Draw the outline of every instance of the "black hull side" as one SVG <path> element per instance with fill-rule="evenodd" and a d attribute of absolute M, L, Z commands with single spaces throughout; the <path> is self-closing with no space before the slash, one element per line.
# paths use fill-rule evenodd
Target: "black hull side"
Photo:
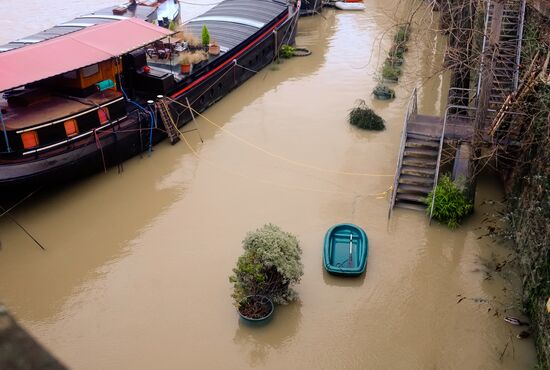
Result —
<path fill-rule="evenodd" d="M 127 117 L 108 128 L 102 129 L 68 146 L 30 155 L 24 158 L 0 161 L 0 188 L 4 194 L 15 194 L 15 190 L 32 190 L 44 185 L 62 183 L 104 170 L 149 149 L 150 143 L 154 145 L 167 137 L 159 119 L 156 126 L 150 131 L 150 119 L 137 109 L 129 112 Z M 258 71 L 268 65 L 275 59 L 276 49 L 283 43 L 293 43 L 296 31 L 297 12 L 289 11 L 290 16 L 283 20 L 270 32 L 269 27 L 261 32 L 262 36 L 231 54 L 230 63 L 219 66 L 203 80 L 182 92 L 186 86 L 176 87 L 171 95 L 174 100 L 184 105 L 189 101 L 194 111 L 202 112 L 254 75 Z M 190 111 L 179 104 L 172 102 L 170 109 L 174 117 L 178 117 L 177 125 L 181 127 L 192 119 Z"/>
<path fill-rule="evenodd" d="M 318 14 L 322 11 L 323 4 L 322 0 L 301 0 L 300 16 L 309 16 L 313 15 Z"/>

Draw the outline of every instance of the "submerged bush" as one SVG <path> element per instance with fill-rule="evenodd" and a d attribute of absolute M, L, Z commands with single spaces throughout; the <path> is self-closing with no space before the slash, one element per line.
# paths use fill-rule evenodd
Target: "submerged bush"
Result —
<path fill-rule="evenodd" d="M 397 81 L 399 77 L 401 74 L 401 69 L 395 66 L 388 63 L 384 63 L 383 69 L 382 72 L 382 77 L 388 80 L 393 81 Z"/>
<path fill-rule="evenodd" d="M 234 287 L 233 297 L 237 306 L 249 295 L 263 295 L 268 297 L 276 304 L 286 304 L 296 299 L 296 292 L 290 287 L 299 282 L 303 273 L 303 266 L 301 260 L 302 251 L 296 236 L 282 230 L 277 225 L 267 224 L 252 232 L 249 232 L 243 241 L 244 252 L 239 258 L 236 266 L 233 270 L 233 274 L 229 279 Z"/>
<path fill-rule="evenodd" d="M 387 86 L 380 83 L 374 88 L 373 93 L 378 99 L 391 99 L 395 98 L 395 91 Z"/>
<path fill-rule="evenodd" d="M 287 59 L 291 58 L 294 54 L 295 50 L 295 48 L 289 45 L 283 44 L 281 47 L 281 49 L 279 55 L 283 58 Z"/>
<path fill-rule="evenodd" d="M 385 128 L 384 121 L 381 117 L 377 115 L 374 111 L 367 106 L 365 100 L 360 100 L 356 107 L 351 110 L 349 114 L 349 123 L 353 125 L 363 129 L 376 130 L 382 130 Z"/>
<path fill-rule="evenodd" d="M 452 229 L 456 228 L 464 218 L 470 214 L 473 209 L 473 205 L 467 198 L 463 191 L 452 181 L 448 175 L 444 175 L 438 183 L 435 189 L 435 198 L 433 195 L 433 191 L 428 194 L 426 201 L 427 205 L 427 213 L 430 214 L 433 201 L 433 218 L 445 224 Z"/>
<path fill-rule="evenodd" d="M 408 41 L 410 36 L 410 32 L 411 28 L 410 29 L 410 24 L 406 24 L 399 26 L 399 27 L 398 31 L 394 37 L 394 42 L 397 44 L 402 44 Z"/>

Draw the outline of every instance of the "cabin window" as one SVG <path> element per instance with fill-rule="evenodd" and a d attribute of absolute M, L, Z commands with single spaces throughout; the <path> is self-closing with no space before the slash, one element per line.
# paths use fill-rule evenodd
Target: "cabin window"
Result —
<path fill-rule="evenodd" d="M 24 149 L 30 149 L 38 146 L 39 144 L 38 137 L 36 131 L 29 131 L 21 134 L 22 143 Z"/>
<path fill-rule="evenodd" d="M 77 135 L 78 133 L 78 127 L 77 123 L 75 119 L 71 119 L 64 122 L 64 126 L 67 137 L 72 137 Z"/>
<path fill-rule="evenodd" d="M 102 125 L 108 122 L 109 120 L 109 113 L 108 108 L 102 107 L 103 108 L 99 108 L 97 112 L 98 112 L 98 116 L 100 124 Z"/>
<path fill-rule="evenodd" d="M 99 68 L 98 64 L 96 64 L 82 68 L 82 76 L 85 78 L 87 78 L 96 74 L 99 72 Z"/>
<path fill-rule="evenodd" d="M 68 72 L 62 75 L 64 78 L 69 79 L 77 79 L 77 72 L 75 71 L 72 71 Z"/>

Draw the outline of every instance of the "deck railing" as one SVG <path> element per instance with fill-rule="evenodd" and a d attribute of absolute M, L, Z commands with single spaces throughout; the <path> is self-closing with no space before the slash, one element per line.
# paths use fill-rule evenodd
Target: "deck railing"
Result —
<path fill-rule="evenodd" d="M 388 219 L 390 218 L 394 206 L 397 193 L 397 189 L 400 172 L 402 164 L 403 155 L 407 134 L 407 128 L 410 117 L 414 114 L 418 114 L 418 103 L 417 88 L 414 88 L 408 103 L 402 131 L 401 135 L 401 139 L 400 146 L 393 185 L 392 192 L 388 214 Z"/>

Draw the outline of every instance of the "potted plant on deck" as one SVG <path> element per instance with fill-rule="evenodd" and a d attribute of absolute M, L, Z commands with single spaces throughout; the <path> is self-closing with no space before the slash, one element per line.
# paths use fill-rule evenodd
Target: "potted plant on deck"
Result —
<path fill-rule="evenodd" d="M 282 230 L 277 225 L 267 224 L 256 230 L 248 233 L 243 242 L 244 253 L 238 259 L 232 274 L 229 279 L 234 288 L 232 296 L 240 316 L 245 320 L 251 322 L 266 321 L 273 314 L 274 304 L 288 304 L 296 299 L 296 294 L 292 286 L 300 281 L 303 271 L 303 266 L 301 262 L 301 249 L 295 236 Z"/>
<path fill-rule="evenodd" d="M 213 40 L 209 45 L 208 53 L 211 55 L 215 56 L 220 54 L 220 47 L 216 40 Z"/>
<path fill-rule="evenodd" d="M 203 25 L 201 34 L 202 44 L 204 48 L 205 49 L 207 50 L 210 43 L 210 34 L 208 28 L 205 26 L 207 25 Z"/>

